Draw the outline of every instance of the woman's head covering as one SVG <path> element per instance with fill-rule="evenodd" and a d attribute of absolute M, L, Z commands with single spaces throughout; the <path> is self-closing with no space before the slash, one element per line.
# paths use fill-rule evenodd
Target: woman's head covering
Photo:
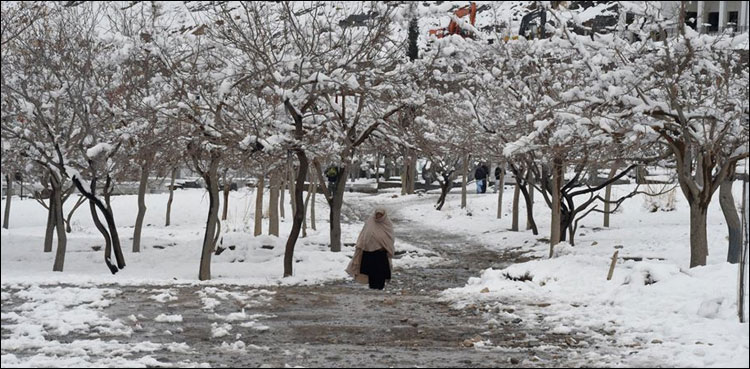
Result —
<path fill-rule="evenodd" d="M 356 247 L 361 248 L 365 251 L 376 251 L 382 248 L 389 252 L 392 257 L 394 253 L 394 246 L 393 225 L 387 214 L 387 210 L 382 207 L 377 207 L 371 216 L 367 220 L 358 238 Z M 383 215 L 379 219 L 376 215 L 379 213 Z"/>

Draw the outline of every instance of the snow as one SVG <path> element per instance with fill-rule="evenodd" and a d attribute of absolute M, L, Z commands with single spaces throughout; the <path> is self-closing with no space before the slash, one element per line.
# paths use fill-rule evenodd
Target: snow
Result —
<path fill-rule="evenodd" d="M 503 219 L 495 220 L 496 194 L 469 194 L 467 209 L 460 209 L 458 190 L 450 195 L 442 212 L 435 212 L 430 201 L 401 208 L 401 215 L 423 226 L 447 228 L 498 249 L 520 247 L 538 259 L 500 269 L 487 269 L 462 287 L 445 291 L 442 296 L 459 307 L 474 303 L 494 305 L 520 301 L 551 304 L 543 309 L 543 325 L 555 333 L 563 334 L 578 331 L 604 339 L 602 331 L 612 331 L 619 347 L 637 346 L 639 352 L 633 362 L 623 361 L 620 365 L 631 366 L 641 362 L 663 363 L 655 365 L 703 367 L 748 367 L 750 347 L 748 325 L 737 323 L 737 265 L 726 264 L 726 228 L 716 195 L 709 208 L 708 222 L 709 258 L 706 267 L 689 268 L 689 206 L 681 195 L 677 194 L 675 211 L 652 213 L 642 205 L 648 201 L 646 196 L 639 195 L 626 202 L 623 210 L 613 215 L 611 229 L 601 229 L 601 216 L 592 215 L 584 219 L 576 237 L 576 247 L 565 243 L 556 246 L 554 258 L 548 260 L 549 246 L 538 239 L 548 236 L 549 211 L 541 199 L 535 203 L 535 218 L 541 234 L 535 237 L 529 232 L 509 232 L 512 187 L 507 187 L 504 197 Z M 605 280 L 616 246 L 622 246 L 612 280 Z M 633 185 L 614 186 L 615 196 L 632 189 Z M 529 275 L 534 279 L 524 282 L 509 280 L 504 274 L 514 277 Z M 734 187 L 735 199 L 740 202 L 740 182 Z M 502 312 L 486 316 L 488 320 L 504 318 Z M 643 261 L 623 260 L 623 257 L 642 257 Z M 399 198 L 381 200 L 394 202 L 405 201 Z M 520 214 L 526 214 L 522 200 Z"/>
<path fill-rule="evenodd" d="M 182 316 L 179 314 L 173 315 L 161 314 L 154 318 L 154 321 L 159 322 L 182 322 L 183 320 Z"/>
<path fill-rule="evenodd" d="M 41 253 L 46 219 L 46 210 L 34 201 L 14 201 L 10 230 L 2 229 L 1 267 L 2 285 L 21 284 L 25 285 L 58 284 L 180 285 L 196 283 L 208 201 L 205 191 L 198 189 L 184 189 L 175 192 L 170 227 L 163 226 L 168 194 L 146 194 L 147 209 L 142 234 L 142 252 L 131 253 L 130 241 L 137 212 L 136 195 L 114 196 L 111 200 L 127 266 L 115 275 L 110 274 L 103 262 L 103 240 L 93 224 L 90 214 L 85 207 L 79 208 L 70 220 L 73 233 L 69 233 L 64 273 L 51 272 L 55 253 Z M 230 205 L 228 219 L 222 222 L 223 253 L 212 257 L 212 280 L 200 283 L 207 285 L 236 284 L 253 286 L 311 284 L 348 277 L 344 270 L 353 252 L 353 247 L 344 247 L 340 253 L 330 253 L 327 221 L 328 207 L 322 195 L 316 196 L 317 230 L 312 230 L 308 221 L 308 237 L 299 239 L 294 255 L 296 260 L 293 277 L 282 278 L 282 271 L 285 243 L 292 224 L 290 216 L 280 221 L 280 237 L 267 236 L 268 220 L 263 219 L 264 236 L 253 237 L 255 190 L 244 188 L 230 193 Z M 425 256 L 424 250 L 397 240 L 395 249 L 416 250 L 395 261 L 395 265 L 424 265 L 436 260 Z M 342 225 L 342 243 L 355 243 L 362 222 Z M 157 301 L 169 301 L 173 296 L 167 289 L 152 297 Z M 205 296 L 204 303 L 209 310 L 216 296 Z M 75 201 L 70 200 L 65 203 L 66 215 Z M 291 214 L 291 206 L 287 200 L 285 214 Z M 267 214 L 268 192 L 263 212 Z M 102 246 L 98 252 L 91 247 Z"/>
<path fill-rule="evenodd" d="M 227 323 L 220 324 L 218 323 L 213 323 L 211 329 L 212 332 L 211 337 L 215 338 L 222 337 L 229 335 L 232 328 L 232 325 Z"/>
<path fill-rule="evenodd" d="M 97 144 L 90 148 L 86 151 L 86 154 L 88 158 L 92 159 L 98 156 L 102 153 L 106 154 L 110 152 L 113 148 L 110 144 L 102 142 Z"/>
<path fill-rule="evenodd" d="M 496 194 L 468 194 L 468 208 L 460 209 L 460 191 L 452 190 L 442 211 L 435 211 L 436 190 L 423 195 L 397 196 L 398 189 L 384 190 L 375 196 L 347 192 L 344 200 L 351 208 L 365 209 L 382 204 L 396 217 L 424 227 L 449 230 L 494 249 L 520 248 L 537 259 L 497 269 L 488 269 L 467 281 L 464 287 L 444 291 L 441 296 L 458 307 L 479 303 L 491 306 L 503 303 L 547 304 L 540 324 L 554 334 L 569 336 L 580 332 L 603 341 L 612 336 L 611 346 L 639 350 L 633 361 L 605 357 L 603 362 L 628 366 L 645 361 L 677 366 L 748 367 L 748 325 L 737 323 L 736 300 L 737 266 L 724 263 L 727 231 L 716 197 L 712 202 L 708 217 L 709 255 L 707 267 L 689 268 L 688 203 L 678 194 L 673 212 L 649 212 L 648 198 L 640 195 L 626 201 L 624 209 L 612 215 L 612 228 L 600 228 L 601 218 L 594 214 L 583 220 L 576 236 L 576 247 L 563 242 L 555 247 L 555 258 L 547 259 L 548 245 L 540 239 L 548 234 L 549 211 L 541 199 L 534 205 L 540 236 L 525 232 L 509 232 L 512 191 L 509 185 L 504 196 L 503 219 L 495 219 Z M 228 340 L 221 347 L 226 350 L 267 351 L 236 335 L 234 325 L 259 331 L 272 329 L 261 321 L 272 316 L 246 313 L 245 308 L 263 306 L 275 295 L 263 285 L 312 284 L 347 277 L 343 271 L 353 250 L 345 246 L 340 254 L 327 251 L 327 232 L 308 230 L 308 238 L 301 238 L 295 253 L 295 277 L 281 278 L 284 239 L 270 236 L 252 237 L 250 226 L 255 197 L 252 190 L 231 191 L 229 216 L 223 225 L 223 253 L 213 257 L 214 280 L 198 282 L 196 276 L 207 197 L 203 190 L 176 190 L 171 227 L 161 226 L 166 194 L 147 194 L 148 208 L 142 253 L 130 253 L 126 236 L 135 219 L 135 196 L 117 196 L 112 199 L 129 266 L 113 277 L 101 264 L 101 253 L 90 249 L 101 242 L 84 211 L 73 216 L 65 273 L 49 273 L 53 256 L 40 253 L 45 210 L 33 201 L 15 201 L 11 230 L 2 230 L 2 303 L 24 299 L 22 310 L 3 313 L 4 327 L 12 333 L 2 344 L 4 350 L 35 349 L 41 354 L 23 360 L 11 354 L 3 355 L 3 366 L 49 365 L 55 352 L 87 354 L 111 349 L 139 353 L 132 360 L 119 358 L 112 363 L 130 366 L 161 365 L 149 354 L 159 349 L 175 352 L 192 352 L 185 343 L 148 343 L 127 347 L 115 337 L 128 337 L 151 317 L 130 315 L 124 320 L 113 320 L 101 313 L 120 292 L 113 286 L 165 286 L 151 290 L 147 299 L 166 304 L 178 300 L 180 287 L 199 284 L 196 294 L 207 317 L 213 320 L 210 337 Z M 402 267 L 416 267 L 437 261 L 418 247 L 397 238 L 397 249 L 407 252 L 393 264 Z M 92 337 L 70 343 L 46 340 L 47 334 L 107 334 L 107 338 Z M 515 318 L 534 321 L 519 311 L 486 314 L 488 324 Z M 156 322 L 177 326 L 185 321 L 180 313 L 166 311 L 151 319 Z M 344 243 L 353 242 L 362 223 L 342 224 Z M 65 356 L 55 365 L 96 365 L 102 362 Z M 620 256 L 611 281 L 605 279 L 616 245 Z M 625 194 L 634 185 L 614 185 L 614 196 Z M 226 287 L 233 284 L 258 286 L 241 292 Z M 321 196 L 316 204 L 318 215 L 328 211 Z M 216 314 L 218 306 L 238 306 L 237 310 Z M 507 277 L 530 276 L 530 281 L 510 281 Z M 291 221 L 281 221 L 282 233 L 288 231 Z M 480 341 L 482 349 L 494 347 L 491 341 Z M 361 179 L 355 185 L 371 185 L 372 180 Z M 324 220 L 319 219 L 318 229 L 328 229 Z M 625 260 L 621 257 L 642 257 L 641 261 Z M 739 200 L 739 183 L 734 190 Z"/>

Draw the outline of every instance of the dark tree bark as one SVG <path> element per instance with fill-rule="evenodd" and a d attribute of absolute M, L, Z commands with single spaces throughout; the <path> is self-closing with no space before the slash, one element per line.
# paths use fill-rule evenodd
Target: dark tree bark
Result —
<path fill-rule="evenodd" d="M 53 271 L 62 272 L 64 265 L 67 239 L 64 224 L 64 217 L 62 209 L 62 184 L 58 178 L 57 179 L 54 173 L 51 180 L 52 184 L 52 189 L 51 200 L 54 204 L 54 211 L 55 227 L 57 231 L 57 249 L 53 267 Z"/>
<path fill-rule="evenodd" d="M 521 187 L 519 178 L 516 175 L 516 182 L 514 190 L 512 205 L 512 222 L 511 231 L 519 231 L 519 207 L 520 187 Z"/>
<path fill-rule="evenodd" d="M 54 194 L 50 193 L 49 202 L 48 209 L 47 207 L 48 213 L 47 223 L 46 227 L 44 245 L 44 252 L 52 252 L 52 246 L 55 228 L 56 221 L 55 216 L 55 203 L 53 200 L 53 195 Z"/>
<path fill-rule="evenodd" d="M 135 253 L 140 251 L 141 236 L 145 215 L 147 208 L 145 202 L 145 194 L 148 186 L 149 164 L 145 164 L 141 166 L 138 196 L 138 210 L 134 230 L 132 251 Z"/>
<path fill-rule="evenodd" d="M 296 178 L 296 183 L 293 200 L 295 204 L 293 219 L 293 224 L 291 232 L 286 244 L 284 260 L 284 277 L 293 276 L 293 256 L 296 242 L 299 236 L 304 215 L 303 191 L 305 179 L 307 175 L 308 167 L 308 162 L 303 149 L 295 148 L 294 151 L 299 162 L 299 166 Z M 300 121 L 301 124 L 301 116 Z"/>
<path fill-rule="evenodd" d="M 209 196 L 209 209 L 206 224 L 206 228 L 202 248 L 199 272 L 199 280 L 211 280 L 211 256 L 214 251 L 219 219 L 218 213 L 219 205 L 218 167 L 219 159 L 213 153 L 211 159 L 209 166 L 208 171 L 202 174 L 208 188 Z"/>
<path fill-rule="evenodd" d="M 453 186 L 453 182 L 450 175 L 447 177 L 443 177 L 443 179 L 440 183 L 441 193 L 439 198 L 437 204 L 436 210 L 440 211 L 444 205 L 447 195 L 450 191 Z"/>
<path fill-rule="evenodd" d="M 279 204 L 279 185 L 280 179 L 278 170 L 274 170 L 270 176 L 270 183 L 269 206 L 268 214 L 269 218 L 269 235 L 279 236 L 279 213 L 278 215 L 279 206 L 283 206 L 283 203 Z"/>
<path fill-rule="evenodd" d="M 346 183 L 346 179 L 349 169 L 349 165 L 346 164 L 342 166 L 340 174 L 340 180 L 336 182 L 336 186 L 332 195 L 332 199 L 329 201 L 330 215 L 330 227 L 331 243 L 330 247 L 333 252 L 341 252 L 341 212 Z"/>
<path fill-rule="evenodd" d="M 3 228 L 8 229 L 9 227 L 9 217 L 11 204 L 11 200 L 13 195 L 13 183 L 12 178 L 10 174 L 6 174 L 7 191 L 6 192 L 6 202 L 4 211 L 3 224 Z"/>
<path fill-rule="evenodd" d="M 80 196 L 76 203 L 73 207 L 68 214 L 65 222 L 66 226 L 66 232 L 68 233 L 72 233 L 71 224 L 72 217 L 76 210 L 85 202 L 85 198 L 84 196 Z"/>
<path fill-rule="evenodd" d="M 91 182 L 90 192 L 86 191 L 78 177 L 74 177 L 73 181 L 76 187 L 82 195 L 88 199 L 90 203 L 90 209 L 93 209 L 92 213 L 92 217 L 98 229 L 105 239 L 105 262 L 110 270 L 113 274 L 122 269 L 126 266 L 120 246 L 112 213 L 111 208 L 105 206 L 95 195 L 96 187 L 96 178 L 94 177 Z M 104 216 L 108 226 L 108 232 L 103 227 L 93 206 L 95 206 L 101 211 Z M 111 245 L 114 250 L 117 263 L 117 267 L 112 265 L 110 251 L 108 245 Z"/>
<path fill-rule="evenodd" d="M 176 167 L 172 169 L 172 171 L 170 184 L 169 191 L 169 196 L 167 205 L 166 210 L 166 219 L 165 226 L 169 226 L 170 224 L 171 212 L 171 208 L 173 201 L 175 179 L 176 179 L 177 168 Z"/>
<path fill-rule="evenodd" d="M 109 233 L 100 220 L 97 213 L 95 201 L 89 199 L 89 208 L 94 222 L 97 229 L 102 235 L 105 241 L 104 259 L 107 266 L 112 274 L 116 274 L 119 270 L 112 262 L 111 257 L 111 252 L 112 246 L 111 237 Z M 94 178 L 91 183 L 91 187 L 92 195 L 95 196 L 96 194 L 96 179 Z"/>
<path fill-rule="evenodd" d="M 226 175 L 227 171 L 225 169 L 223 179 L 224 183 L 223 188 L 223 208 L 221 220 L 226 220 L 227 218 L 228 213 L 229 195 L 230 189 L 231 187 L 227 180 Z"/>
<path fill-rule="evenodd" d="M 734 264 L 739 263 L 741 255 L 742 249 L 741 241 L 742 237 L 742 232 L 740 219 L 737 211 L 732 193 L 733 176 L 729 176 L 721 185 L 719 190 L 720 196 L 719 198 L 722 211 L 726 220 L 729 234 L 728 247 L 727 262 Z"/>
<path fill-rule="evenodd" d="M 534 190 L 533 176 L 530 170 L 528 170 L 526 178 L 526 186 L 522 190 L 524 197 L 526 205 L 527 213 L 526 226 L 526 230 L 532 230 L 536 236 L 537 232 L 536 225 L 533 216 Z"/>

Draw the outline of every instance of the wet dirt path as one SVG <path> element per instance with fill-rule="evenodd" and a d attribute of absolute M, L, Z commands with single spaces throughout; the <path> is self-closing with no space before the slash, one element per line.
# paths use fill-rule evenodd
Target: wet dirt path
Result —
<path fill-rule="evenodd" d="M 470 306 L 456 310 L 440 298 L 440 292 L 448 288 L 463 286 L 469 278 L 489 267 L 501 268 L 511 263 L 528 260 L 519 249 L 497 252 L 472 243 L 462 236 L 414 226 L 396 214 L 392 218 L 398 238 L 438 254 L 444 261 L 427 267 L 407 269 L 395 268 L 392 282 L 382 292 L 346 280 L 311 286 L 271 287 L 265 289 L 226 285 L 214 286 L 96 286 L 116 290 L 109 306 L 100 311 L 110 319 L 122 321 L 131 329 L 131 333 L 108 337 L 106 331 L 97 337 L 133 345 L 146 341 L 159 345 L 146 353 L 159 363 L 181 366 L 205 365 L 225 367 L 273 367 L 288 366 L 321 367 L 411 367 L 480 367 L 597 365 L 579 360 L 581 348 L 577 344 L 588 337 L 550 334 L 542 324 L 544 304 L 511 301 L 495 307 Z M 22 311 L 24 301 L 15 296 L 19 291 L 3 289 L 3 326 L 13 322 L 6 319 L 6 313 Z M 56 335 L 51 331 L 46 338 L 64 345 L 92 338 L 91 333 Z M 486 315 L 492 309 L 515 313 L 515 317 L 488 324 Z M 19 357 L 38 354 L 34 349 L 4 350 L 3 355 L 11 353 Z M 182 321 L 176 322 L 157 318 L 159 314 L 180 315 Z M 92 361 L 107 359 L 107 353 L 87 352 Z M 143 351 L 122 354 L 131 357 L 144 356 Z M 5 340 L 11 332 L 3 327 L 2 336 Z M 174 342 L 187 344 L 175 347 Z"/>

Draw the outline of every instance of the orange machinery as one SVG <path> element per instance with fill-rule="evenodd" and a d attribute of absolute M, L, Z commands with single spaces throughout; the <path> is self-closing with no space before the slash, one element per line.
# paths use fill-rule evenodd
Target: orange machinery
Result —
<path fill-rule="evenodd" d="M 454 19 L 451 20 L 447 28 L 434 29 L 429 31 L 429 35 L 434 35 L 438 38 L 442 38 L 449 35 L 453 35 L 457 34 L 463 37 L 468 37 L 473 38 L 473 35 L 471 31 L 462 29 Z M 470 5 L 459 8 L 454 13 L 457 18 L 461 18 L 469 14 L 469 20 L 472 26 L 475 24 L 477 7 L 475 2 L 471 2 Z"/>

